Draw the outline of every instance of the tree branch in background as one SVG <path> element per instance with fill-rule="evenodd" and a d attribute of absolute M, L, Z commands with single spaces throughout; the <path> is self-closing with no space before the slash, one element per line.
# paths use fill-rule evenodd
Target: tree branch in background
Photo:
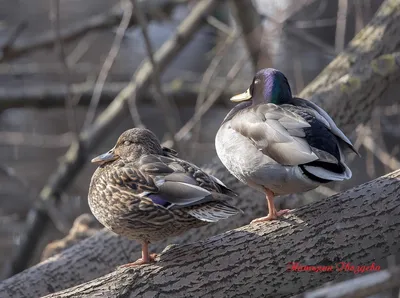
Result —
<path fill-rule="evenodd" d="M 337 19 L 336 24 L 335 44 L 335 48 L 336 52 L 342 52 L 345 46 L 346 36 L 346 27 L 347 23 L 348 5 L 349 5 L 348 0 L 339 0 L 338 3 Z"/>
<path fill-rule="evenodd" d="M 263 29 L 262 21 L 261 17 L 256 8 L 252 0 L 232 0 L 231 3 L 233 13 L 235 17 L 236 21 L 241 28 L 243 33 L 245 43 L 253 64 L 254 71 L 261 68 L 272 66 L 272 62 L 269 53 L 262 47 L 262 43 Z"/>
<path fill-rule="evenodd" d="M 211 81 L 216 75 L 220 64 L 225 56 L 225 52 L 232 47 L 232 46 L 238 39 L 241 35 L 236 29 L 232 29 L 228 27 L 229 31 L 228 35 L 223 43 L 219 48 L 203 75 L 201 83 L 199 92 L 196 100 L 195 107 L 195 115 L 200 110 L 205 101 L 210 88 Z M 200 119 L 193 129 L 193 134 L 191 138 L 191 142 L 192 147 L 189 153 L 191 158 L 195 151 L 196 145 L 200 137 L 201 123 Z M 217 20 L 215 20 L 215 23 L 220 22 Z"/>
<path fill-rule="evenodd" d="M 73 25 L 61 31 L 61 39 L 65 42 L 71 41 L 84 35 L 91 31 L 107 29 L 118 25 L 121 21 L 123 14 L 119 5 L 116 5 L 108 12 L 93 16 L 84 21 Z M 31 39 L 19 42 L 20 43 L 15 42 L 12 47 L 8 47 L 7 50 L 0 53 L 0 63 L 14 59 L 33 51 L 46 48 L 52 47 L 55 40 L 54 36 L 51 32 L 47 32 L 42 35 Z M 155 11 L 160 11 L 164 12 L 163 15 L 169 15 L 176 6 L 187 2 L 187 0 L 165 0 L 161 1 L 157 0 L 147 0 L 140 3 L 143 4 L 143 8 L 151 19 L 156 19 L 161 15 Z M 136 18 L 132 18 L 130 22 L 130 26 L 133 26 L 137 24 Z M 154 6 L 159 4 L 159 6 L 154 7 Z"/>
<path fill-rule="evenodd" d="M 104 62 L 97 79 L 95 85 L 90 103 L 83 126 L 84 130 L 90 125 L 91 125 L 95 117 L 96 112 L 102 93 L 104 85 L 107 79 L 108 74 L 119 52 L 120 46 L 126 31 L 129 25 L 130 20 L 132 16 L 132 3 L 128 0 L 121 0 L 121 6 L 124 12 L 120 23 L 117 29 L 115 38 L 108 54 Z"/>
<path fill-rule="evenodd" d="M 159 109 L 163 113 L 166 126 L 172 138 L 177 130 L 180 117 L 179 112 L 176 106 L 174 106 L 164 94 L 162 88 L 160 77 L 159 67 L 157 63 L 154 58 L 153 50 L 147 28 L 148 28 L 146 18 L 139 5 L 137 0 L 133 0 L 134 5 L 135 9 L 135 14 L 141 29 L 142 34 L 145 44 L 147 55 L 153 69 L 152 79 L 155 92 L 154 91 L 154 96 L 155 102 Z M 179 144 L 177 144 L 178 148 L 179 150 Z"/>
<path fill-rule="evenodd" d="M 69 67 L 67 63 L 67 59 L 65 51 L 64 43 L 61 36 L 60 13 L 60 0 L 51 0 L 50 3 L 50 16 L 49 16 L 52 27 L 53 33 L 55 38 L 54 43 L 54 47 L 55 53 L 61 63 L 63 72 L 63 80 L 65 82 L 67 93 L 65 97 L 65 107 L 67 119 L 68 126 L 70 131 L 76 135 L 78 131 L 76 118 L 72 95 L 71 92 L 71 77 Z"/>
<path fill-rule="evenodd" d="M 7 39 L 1 47 L 1 55 L 7 55 L 7 54 L 12 48 L 14 44 L 17 39 L 28 26 L 28 24 L 26 21 L 22 21 L 16 26 Z"/>
<path fill-rule="evenodd" d="M 239 59 L 232 67 L 228 73 L 225 82 L 220 87 L 210 94 L 210 95 L 206 100 L 195 113 L 192 118 L 187 121 L 175 135 L 175 140 L 178 142 L 184 139 L 187 135 L 201 119 L 206 112 L 212 107 L 224 91 L 224 89 L 228 87 L 233 81 L 247 61 L 248 57 L 247 54 L 243 54 Z"/>
<path fill-rule="evenodd" d="M 72 144 L 58 168 L 50 178 L 47 185 L 42 189 L 39 199 L 34 209 L 29 212 L 27 220 L 25 234 L 21 238 L 21 243 L 17 250 L 12 262 L 10 275 L 14 274 L 21 271 L 26 268 L 37 242 L 49 219 L 46 210 L 46 202 L 50 200 L 58 200 L 59 194 L 63 192 L 70 184 L 83 167 L 88 155 L 102 140 L 104 135 L 114 127 L 126 110 L 126 104 L 133 94 L 141 93 L 148 85 L 153 73 L 153 68 L 147 58 L 138 69 L 127 87 L 122 90 L 109 106 L 96 120 L 93 125 L 82 131 L 77 142 Z M 204 17 L 210 13 L 215 8 L 217 4 L 215 0 L 202 0 L 194 7 L 190 13 L 177 29 L 176 33 L 156 52 L 155 58 L 160 68 L 162 72 L 166 67 L 180 52 L 192 38 L 204 22 Z"/>
<path fill-rule="evenodd" d="M 321 50 L 325 53 L 332 56 L 333 57 L 335 57 L 337 53 L 333 47 L 314 35 L 311 34 L 306 31 L 296 27 L 289 23 L 283 24 L 277 19 L 269 15 L 264 14 L 261 16 L 276 24 L 283 25 L 284 25 L 284 29 L 288 32 L 298 37 Z"/>

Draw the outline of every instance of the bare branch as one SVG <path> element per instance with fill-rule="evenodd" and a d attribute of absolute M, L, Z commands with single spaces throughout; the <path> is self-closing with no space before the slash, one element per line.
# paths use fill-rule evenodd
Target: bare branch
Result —
<path fill-rule="evenodd" d="M 248 51 L 252 60 L 254 70 L 265 67 L 271 66 L 272 62 L 269 54 L 261 45 L 263 33 L 263 28 L 262 21 L 261 17 L 253 3 L 253 1 L 245 0 L 233 0 L 232 2 L 233 12 L 236 20 L 242 29 L 243 34 L 245 43 Z"/>
<path fill-rule="evenodd" d="M 284 29 L 288 32 L 298 37 L 311 44 L 320 49 L 326 53 L 335 57 L 337 53 L 333 47 L 315 36 L 307 32 L 288 23 L 286 23 Z M 265 14 L 262 15 L 262 16 L 276 24 L 282 24 L 276 18 Z"/>
<path fill-rule="evenodd" d="M 92 31 L 107 29 L 116 26 L 120 23 L 123 13 L 118 4 L 108 12 L 93 16 L 81 22 L 74 24 L 60 32 L 61 38 L 64 42 L 72 41 Z M 54 36 L 51 32 L 47 32 L 42 35 L 15 44 L 6 51 L 0 54 L 0 63 L 11 60 L 38 49 L 48 48 L 53 45 L 55 40 Z M 161 3 L 159 10 L 164 11 L 166 15 L 170 14 L 173 8 L 185 2 L 184 0 L 167 0 L 165 1 L 155 1 L 154 4 Z M 155 9 L 147 2 L 153 2 L 152 0 L 146 0 L 143 6 L 143 9 L 147 9 L 148 14 L 152 19 L 156 19 L 159 16 L 154 14 Z M 130 26 L 136 25 L 136 20 L 133 18 L 130 22 Z M 150 12 L 149 8 L 153 8 Z"/>
<path fill-rule="evenodd" d="M 17 39 L 26 28 L 27 28 L 28 24 L 26 21 L 22 21 L 16 26 L 7 39 L 1 47 L 1 53 L 0 57 L 6 55 L 11 50 L 13 45 Z"/>
<path fill-rule="evenodd" d="M 76 135 L 78 131 L 75 112 L 71 90 L 71 78 L 69 68 L 68 64 L 67 66 L 66 55 L 64 45 L 61 35 L 60 18 L 60 0 L 51 0 L 50 19 L 55 38 L 55 52 L 59 59 L 63 68 L 63 76 L 65 81 L 67 93 L 65 99 L 65 104 L 67 120 L 69 129 Z"/>
<path fill-rule="evenodd" d="M 210 109 L 220 96 L 225 88 L 228 87 L 239 73 L 239 72 L 245 64 L 247 59 L 247 55 L 243 55 L 234 65 L 228 73 L 226 77 L 226 80 L 223 85 L 221 85 L 219 89 L 217 89 L 213 92 L 210 95 L 201 107 L 197 111 L 190 120 L 188 120 L 184 126 L 177 132 L 175 136 L 175 140 L 179 142 L 184 139 L 187 135 L 193 128 L 201 119 L 204 114 Z"/>
<path fill-rule="evenodd" d="M 347 16 L 348 4 L 348 0 L 339 0 L 338 3 L 337 21 L 336 24 L 335 46 L 336 52 L 338 52 L 343 50 L 345 46 L 345 36 L 346 30 Z"/>
<path fill-rule="evenodd" d="M 129 25 L 130 20 L 132 15 L 132 3 L 128 0 L 121 0 L 121 7 L 124 12 L 120 23 L 117 29 L 115 37 L 110 50 L 104 62 L 101 70 L 97 79 L 87 114 L 83 125 L 83 129 L 86 129 L 90 125 L 91 125 L 95 117 L 96 112 L 103 88 L 109 72 L 119 52 L 120 46 L 126 31 Z"/>
<path fill-rule="evenodd" d="M 212 79 L 216 74 L 217 70 L 225 55 L 224 54 L 238 39 L 242 35 L 235 29 L 229 29 L 230 33 L 216 54 L 211 61 L 203 76 L 202 81 L 200 86 L 200 90 L 196 100 L 195 109 L 195 115 L 199 110 L 203 104 L 206 99 L 208 89 Z M 198 147 L 197 143 L 200 135 L 201 120 L 200 119 L 193 129 L 193 137 L 191 138 L 191 142 L 193 145 L 192 149 Z M 191 153 L 194 153 L 194 150 L 191 150 Z"/>
<path fill-rule="evenodd" d="M 366 148 L 384 165 L 391 169 L 392 171 L 400 168 L 400 161 L 395 157 L 390 154 L 385 150 L 373 139 L 369 133 L 363 133 L 361 139 L 362 137 L 362 143 L 364 146 Z M 365 129 L 362 125 L 359 129 Z"/>
<path fill-rule="evenodd" d="M 168 98 L 166 98 L 162 90 L 161 82 L 160 78 L 159 67 L 154 58 L 153 50 L 147 28 L 147 21 L 139 5 L 137 0 L 133 0 L 135 9 L 135 14 L 139 24 L 141 28 L 143 38 L 145 42 L 145 45 L 148 58 L 152 66 L 153 70 L 152 78 L 155 91 L 154 96 L 155 101 L 164 116 L 164 119 L 168 130 L 172 137 L 177 130 L 177 123 L 180 119 L 178 108 L 171 103 Z"/>

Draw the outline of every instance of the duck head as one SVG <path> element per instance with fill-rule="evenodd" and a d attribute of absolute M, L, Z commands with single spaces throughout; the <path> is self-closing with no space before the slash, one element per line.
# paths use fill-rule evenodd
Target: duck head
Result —
<path fill-rule="evenodd" d="M 134 128 L 126 131 L 121 134 L 117 141 L 115 145 L 111 150 L 92 159 L 91 162 L 100 165 L 120 159 L 124 160 L 126 162 L 133 162 L 139 159 L 142 155 L 149 154 L 162 154 L 162 148 L 157 138 L 151 131 L 147 129 L 138 128 Z"/>
<path fill-rule="evenodd" d="M 292 98 L 291 88 L 290 87 L 287 79 L 283 73 L 278 70 L 271 68 L 267 68 L 261 70 L 256 73 L 250 86 L 246 92 L 233 96 L 230 100 L 234 102 L 240 102 L 251 101 L 253 106 L 254 105 L 266 103 L 283 104 L 289 102 Z"/>

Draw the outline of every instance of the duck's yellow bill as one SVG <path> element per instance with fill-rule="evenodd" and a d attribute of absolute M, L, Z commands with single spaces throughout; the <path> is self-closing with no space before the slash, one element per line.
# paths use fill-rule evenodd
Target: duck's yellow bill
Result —
<path fill-rule="evenodd" d="M 250 89 L 247 89 L 246 92 L 233 96 L 230 100 L 230 101 L 235 102 L 239 102 L 248 100 L 252 98 L 252 95 L 250 93 Z"/>

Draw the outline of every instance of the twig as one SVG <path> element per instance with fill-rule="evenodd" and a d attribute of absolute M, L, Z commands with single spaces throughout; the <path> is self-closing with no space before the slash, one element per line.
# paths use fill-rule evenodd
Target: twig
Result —
<path fill-rule="evenodd" d="M 27 27 L 28 26 L 28 22 L 24 21 L 22 22 L 20 22 L 14 29 L 9 36 L 7 40 L 6 40 L 1 48 L 1 53 L 2 51 L 0 58 L 6 55 L 12 48 L 12 47 L 16 40 Z"/>
<path fill-rule="evenodd" d="M 75 47 L 66 58 L 67 64 L 70 67 L 75 66 L 82 57 L 87 53 L 95 39 L 98 37 L 96 34 L 92 34 L 94 35 L 89 35 L 79 41 Z"/>
<path fill-rule="evenodd" d="M 217 89 L 213 92 L 211 94 L 204 103 L 193 116 L 190 120 L 188 120 L 184 126 L 179 130 L 175 136 L 175 141 L 180 141 L 184 139 L 190 132 L 196 124 L 200 121 L 202 117 L 212 106 L 220 96 L 225 88 L 231 84 L 248 59 L 247 55 L 243 55 L 234 65 L 228 73 L 225 82 L 221 85 L 219 89 Z"/>
<path fill-rule="evenodd" d="M 15 180 L 19 182 L 26 190 L 30 190 L 30 188 L 29 184 L 26 180 L 19 176 L 17 174 L 14 168 L 4 165 L 0 164 L 0 172 L 1 172 L 10 178 Z M 2 133 L 1 131 L 0 134 Z M 29 193 L 28 194 L 29 196 Z"/>
<path fill-rule="evenodd" d="M 366 149 L 368 149 L 371 153 L 377 157 L 382 164 L 386 166 L 390 169 L 392 170 L 396 170 L 400 168 L 400 161 L 398 160 L 393 156 L 392 156 L 380 147 L 372 137 L 368 135 L 364 135 L 362 143 Z"/>
<path fill-rule="evenodd" d="M 300 1 L 293 1 L 293 3 L 291 3 L 287 9 L 286 8 L 280 17 L 278 22 L 283 23 L 287 21 L 292 17 L 298 12 L 304 8 L 312 4 L 317 0 L 302 0 Z"/>
<path fill-rule="evenodd" d="M 300 29 L 314 28 L 323 27 L 328 27 L 336 25 L 337 18 L 327 18 L 326 19 L 308 20 L 304 20 L 296 21 L 292 24 L 296 27 Z"/>
<path fill-rule="evenodd" d="M 207 19 L 207 23 L 209 24 L 218 30 L 226 34 L 227 35 L 231 35 L 232 31 L 232 28 L 219 20 L 213 16 L 208 16 Z"/>
<path fill-rule="evenodd" d="M 262 50 L 261 44 L 263 33 L 262 19 L 252 1 L 244 0 L 234 0 L 231 2 L 235 19 L 238 24 L 242 29 L 243 34 L 245 43 L 248 51 L 252 60 L 254 71 L 261 67 L 269 66 L 272 65 L 271 60 L 268 53 L 263 53 Z M 261 62 L 261 58 L 267 59 L 266 61 Z"/>
<path fill-rule="evenodd" d="M 355 31 L 356 33 L 360 31 L 365 26 L 365 22 L 363 12 L 363 4 L 364 0 L 356 0 L 354 1 L 355 15 Z"/>
<path fill-rule="evenodd" d="M 335 48 L 336 52 L 340 52 L 344 49 L 345 45 L 346 26 L 347 20 L 348 0 L 339 0 L 338 3 L 338 8 L 336 25 L 335 44 Z"/>
<path fill-rule="evenodd" d="M 51 201 L 58 201 L 60 195 L 69 185 L 73 179 L 81 170 L 90 152 L 103 140 L 104 136 L 108 131 L 112 130 L 126 111 L 126 104 L 131 95 L 135 93 L 139 94 L 147 87 L 152 76 L 153 69 L 147 59 L 138 69 L 129 85 L 123 89 L 103 113 L 99 115 L 93 125 L 80 133 L 79 137 L 79 141 L 72 144 L 58 168 L 50 178 L 47 184 L 42 190 L 40 194 L 40 199 L 36 207 L 29 212 L 26 225 L 27 229 L 21 237 L 20 245 L 12 259 L 11 274 L 14 274 L 23 270 L 29 262 L 37 243 L 38 238 L 37 235 L 42 233 L 49 220 L 46 210 L 46 202 Z M 198 31 L 203 23 L 204 17 L 214 10 L 217 5 L 217 1 L 213 0 L 201 0 L 192 10 L 178 28 L 176 33 L 167 41 L 163 45 L 155 54 L 155 59 L 159 66 L 162 72 L 167 66 L 185 46 L 191 39 L 194 34 Z"/>
<path fill-rule="evenodd" d="M 111 48 L 105 60 L 96 82 L 92 97 L 86 116 L 83 126 L 84 130 L 90 125 L 91 125 L 95 117 L 96 112 L 103 88 L 109 72 L 119 52 L 120 46 L 126 31 L 129 25 L 130 20 L 132 15 L 132 3 L 128 0 L 121 0 L 121 6 L 124 12 Z"/>
<path fill-rule="evenodd" d="M 164 119 L 168 130 L 172 137 L 176 133 L 177 129 L 177 122 L 179 122 L 179 112 L 176 106 L 172 105 L 168 98 L 166 98 L 162 90 L 162 86 L 161 85 L 159 67 L 154 58 L 153 50 L 147 28 L 147 21 L 139 5 L 137 0 L 133 0 L 134 5 L 135 9 L 135 14 L 141 29 L 143 38 L 145 42 L 145 44 L 147 55 L 153 69 L 152 77 L 153 85 L 155 89 L 154 98 L 156 103 L 164 116 Z"/>
<path fill-rule="evenodd" d="M 295 51 L 295 53 L 293 55 L 293 69 L 295 82 L 296 90 L 296 94 L 297 94 L 303 89 L 305 85 L 304 82 L 303 71 L 302 62 L 297 53 L 297 51 Z"/>
<path fill-rule="evenodd" d="M 61 35 L 60 20 L 60 0 L 51 0 L 50 19 L 55 38 L 55 52 L 59 58 L 60 61 L 63 68 L 63 73 L 65 81 L 67 91 L 65 99 L 65 105 L 68 124 L 69 129 L 75 134 L 77 134 L 77 125 L 75 111 L 73 104 L 72 98 L 71 87 L 71 79 L 70 75 L 69 66 L 67 65 L 66 56 L 64 45 Z"/>
<path fill-rule="evenodd" d="M 241 35 L 236 29 L 230 29 L 231 33 L 227 37 L 222 46 L 213 58 L 205 72 L 203 76 L 202 81 L 200 87 L 200 91 L 196 100 L 195 109 L 195 115 L 203 104 L 206 98 L 208 89 L 212 79 L 216 73 L 217 70 L 224 57 L 224 54 Z M 192 149 L 197 148 L 197 145 L 195 145 L 198 141 L 200 133 L 201 120 L 200 119 L 196 126 L 195 124 L 192 140 L 193 145 Z M 191 150 L 191 153 L 194 153 L 194 150 Z"/>
<path fill-rule="evenodd" d="M 302 30 L 288 23 L 286 23 L 284 29 L 288 32 L 296 36 L 313 45 L 322 50 L 326 53 L 333 56 L 336 56 L 336 52 L 334 48 L 320 39 L 311 34 L 304 30 Z M 277 19 L 271 16 L 264 14 L 260 15 L 267 19 L 276 24 L 281 24 Z"/>

